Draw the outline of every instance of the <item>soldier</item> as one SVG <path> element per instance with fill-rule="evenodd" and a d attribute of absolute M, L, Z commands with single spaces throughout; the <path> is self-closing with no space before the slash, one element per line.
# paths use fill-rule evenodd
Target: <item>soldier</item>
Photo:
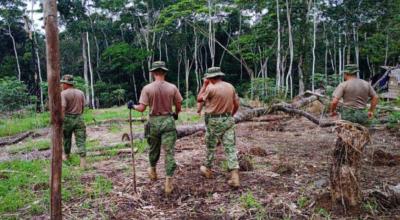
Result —
<path fill-rule="evenodd" d="M 173 190 L 173 175 L 176 168 L 176 165 L 174 157 L 175 143 L 177 139 L 177 133 L 174 118 L 176 121 L 180 112 L 183 98 L 176 86 L 165 81 L 165 77 L 168 70 L 165 66 L 165 62 L 158 61 L 153 63 L 150 71 L 155 81 L 143 88 L 138 105 L 133 106 L 131 107 L 140 112 L 145 111 L 146 107 L 150 105 L 149 118 L 145 131 L 145 135 L 150 146 L 149 158 L 150 166 L 151 166 L 148 171 L 149 177 L 152 181 L 156 181 L 157 177 L 156 166 L 160 156 L 161 147 L 163 147 L 165 151 L 165 167 L 166 173 L 165 192 L 168 196 Z M 175 104 L 175 111 L 173 114 L 172 107 Z"/>
<path fill-rule="evenodd" d="M 80 156 L 80 166 L 85 169 L 86 165 L 86 148 L 85 144 L 86 140 L 86 127 L 82 115 L 84 111 L 85 101 L 84 93 L 78 89 L 74 88 L 74 80 L 72 75 L 64 75 L 61 81 L 63 91 L 61 93 L 62 108 L 62 112 L 64 120 L 63 127 L 64 147 L 64 151 L 63 160 L 69 160 L 70 158 L 72 139 L 72 134 L 76 135 L 75 136 L 76 144 L 78 148 L 78 153 Z"/>
<path fill-rule="evenodd" d="M 333 94 L 333 100 L 331 104 L 330 112 L 333 117 L 337 115 L 336 110 L 338 104 L 341 98 L 343 98 L 343 105 L 341 109 L 341 116 L 343 120 L 346 120 L 363 125 L 368 125 L 368 119 L 372 119 L 374 117 L 374 113 L 379 100 L 379 98 L 377 94 L 371 85 L 367 82 L 363 80 L 357 78 L 357 72 L 359 71 L 356 65 L 351 64 L 345 66 L 344 72 L 344 76 L 345 82 L 341 83 L 336 89 Z M 371 106 L 368 111 L 366 110 L 367 104 L 369 98 L 371 98 Z"/>
<path fill-rule="evenodd" d="M 215 150 L 219 140 L 224 145 L 228 168 L 231 172 L 231 177 L 227 184 L 237 189 L 240 186 L 238 169 L 239 169 L 236 146 L 235 145 L 235 122 L 233 116 L 237 111 L 239 107 L 239 99 L 232 85 L 222 80 L 225 75 L 219 67 L 212 67 L 207 70 L 204 83 L 198 95 L 197 100 L 199 102 L 205 102 L 205 120 L 207 129 L 206 132 L 206 138 L 207 154 L 206 163 L 200 167 L 201 174 L 207 178 L 212 178 L 212 173 L 211 169 L 215 154 Z"/>

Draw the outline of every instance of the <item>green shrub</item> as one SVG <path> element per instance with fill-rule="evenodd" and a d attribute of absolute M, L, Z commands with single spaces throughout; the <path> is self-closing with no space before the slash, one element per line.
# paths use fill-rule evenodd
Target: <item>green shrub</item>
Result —
<path fill-rule="evenodd" d="M 35 102 L 36 97 L 30 95 L 25 84 L 15 78 L 11 77 L 7 77 L 0 79 L 0 112 L 10 112 L 20 110 L 25 108 Z"/>

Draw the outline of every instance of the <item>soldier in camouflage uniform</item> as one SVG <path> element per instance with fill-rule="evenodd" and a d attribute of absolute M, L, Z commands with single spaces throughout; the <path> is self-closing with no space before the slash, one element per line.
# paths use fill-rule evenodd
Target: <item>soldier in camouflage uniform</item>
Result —
<path fill-rule="evenodd" d="M 76 144 L 78 148 L 78 153 L 80 156 L 80 166 L 85 169 L 86 165 L 86 148 L 85 144 L 86 140 L 86 127 L 82 116 L 84 109 L 85 104 L 85 100 L 84 93 L 78 89 L 74 88 L 74 80 L 72 75 L 65 75 L 61 81 L 62 86 L 63 90 L 61 93 L 62 107 L 62 111 L 64 118 L 63 128 L 64 144 L 64 152 L 63 159 L 68 161 L 71 153 L 72 137 L 73 133 L 75 136 Z"/>
<path fill-rule="evenodd" d="M 146 107 L 150 105 L 149 118 L 145 131 L 145 135 L 150 146 L 149 158 L 150 166 L 151 166 L 148 171 L 150 179 L 154 181 L 157 180 L 156 166 L 160 156 L 160 151 L 163 147 L 165 151 L 165 167 L 166 173 L 165 192 L 168 196 L 173 190 L 172 178 L 176 167 L 174 156 L 175 143 L 177 139 L 177 135 L 175 123 L 181 110 L 181 104 L 183 99 L 179 91 L 176 86 L 165 81 L 165 77 L 168 70 L 165 66 L 165 62 L 159 61 L 153 63 L 150 71 L 155 81 L 145 86 L 142 91 L 138 105 L 133 106 L 134 109 L 141 112 L 145 111 Z M 172 111 L 172 106 L 175 105 L 175 112 Z"/>
<path fill-rule="evenodd" d="M 239 99 L 232 85 L 222 80 L 222 78 L 225 74 L 221 71 L 219 67 L 213 67 L 208 69 L 205 78 L 204 84 L 199 93 L 197 100 L 199 102 L 205 102 L 205 120 L 207 129 L 206 132 L 207 157 L 204 166 L 199 167 L 201 172 L 206 178 L 211 178 L 213 174 L 211 170 L 215 156 L 215 151 L 219 140 L 223 144 L 226 156 L 228 169 L 231 171 L 231 177 L 227 184 L 235 188 L 240 187 L 239 175 L 238 171 L 239 167 L 235 142 L 235 122 L 233 116 L 237 111 L 239 107 Z"/>
<path fill-rule="evenodd" d="M 379 100 L 379 98 L 377 94 L 371 85 L 367 82 L 363 80 L 357 78 L 357 72 L 359 71 L 356 65 L 350 64 L 345 66 L 344 72 L 344 76 L 345 82 L 341 83 L 336 89 L 333 94 L 333 99 L 330 111 L 333 117 L 337 115 L 336 110 L 337 107 L 341 98 L 343 98 L 343 104 L 340 111 L 341 113 L 341 117 L 343 120 L 347 120 L 354 123 L 358 123 L 365 126 L 369 125 L 369 119 L 373 118 L 375 110 Z M 367 103 L 370 97 L 371 101 L 371 107 L 367 111 Z"/>

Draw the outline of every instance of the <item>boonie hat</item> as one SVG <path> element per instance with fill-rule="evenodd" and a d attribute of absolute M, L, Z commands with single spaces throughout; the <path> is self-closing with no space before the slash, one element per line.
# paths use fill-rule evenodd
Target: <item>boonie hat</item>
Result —
<path fill-rule="evenodd" d="M 347 64 L 349 65 L 345 65 L 343 72 L 344 73 L 345 73 L 353 75 L 357 73 L 358 71 L 359 73 L 359 70 L 356 64 Z"/>
<path fill-rule="evenodd" d="M 204 77 L 206 79 L 213 78 L 219 76 L 224 76 L 226 75 L 222 72 L 220 67 L 212 67 L 208 69 Z"/>
<path fill-rule="evenodd" d="M 151 66 L 150 72 L 152 72 L 156 70 L 161 69 L 165 71 L 165 72 L 169 71 L 167 67 L 166 69 L 166 65 L 164 61 L 156 61 L 152 63 L 152 68 Z"/>
<path fill-rule="evenodd" d="M 66 74 L 68 75 L 64 75 L 60 81 L 60 83 L 63 83 L 73 85 L 75 84 L 73 75 Z"/>

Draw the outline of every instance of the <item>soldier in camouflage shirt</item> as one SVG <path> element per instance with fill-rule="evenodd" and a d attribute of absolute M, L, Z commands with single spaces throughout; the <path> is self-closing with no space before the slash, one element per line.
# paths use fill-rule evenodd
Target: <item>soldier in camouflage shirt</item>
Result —
<path fill-rule="evenodd" d="M 165 77 L 168 70 L 165 66 L 165 62 L 158 61 L 153 63 L 150 71 L 155 81 L 145 86 L 142 91 L 138 105 L 133 106 L 134 109 L 141 112 L 145 111 L 146 107 L 150 106 L 148 125 L 146 136 L 148 142 L 150 146 L 149 159 L 151 168 L 148 169 L 150 179 L 154 181 L 157 180 L 156 166 L 160 156 L 161 146 L 165 151 L 165 167 L 166 173 L 165 192 L 168 196 L 173 190 L 172 178 L 176 167 L 174 156 L 175 143 L 177 139 L 177 134 L 175 125 L 175 121 L 178 117 L 181 110 L 181 104 L 183 99 L 179 91 L 176 86 L 165 81 Z M 172 107 L 175 104 L 175 111 L 173 114 Z"/>
<path fill-rule="evenodd" d="M 213 67 L 208 69 L 205 78 L 204 84 L 199 93 L 197 100 L 199 102 L 205 102 L 206 110 L 205 109 L 206 133 L 207 156 L 205 165 L 200 167 L 200 172 L 207 178 L 212 178 L 212 173 L 211 169 L 214 161 L 216 147 L 219 141 L 223 144 L 226 156 L 228 169 L 231 171 L 231 177 L 227 184 L 235 188 L 240 186 L 238 169 L 239 169 L 235 139 L 235 122 L 233 116 L 237 111 L 239 107 L 239 99 L 232 85 L 222 80 L 222 78 L 225 74 L 221 72 L 220 67 Z"/>

